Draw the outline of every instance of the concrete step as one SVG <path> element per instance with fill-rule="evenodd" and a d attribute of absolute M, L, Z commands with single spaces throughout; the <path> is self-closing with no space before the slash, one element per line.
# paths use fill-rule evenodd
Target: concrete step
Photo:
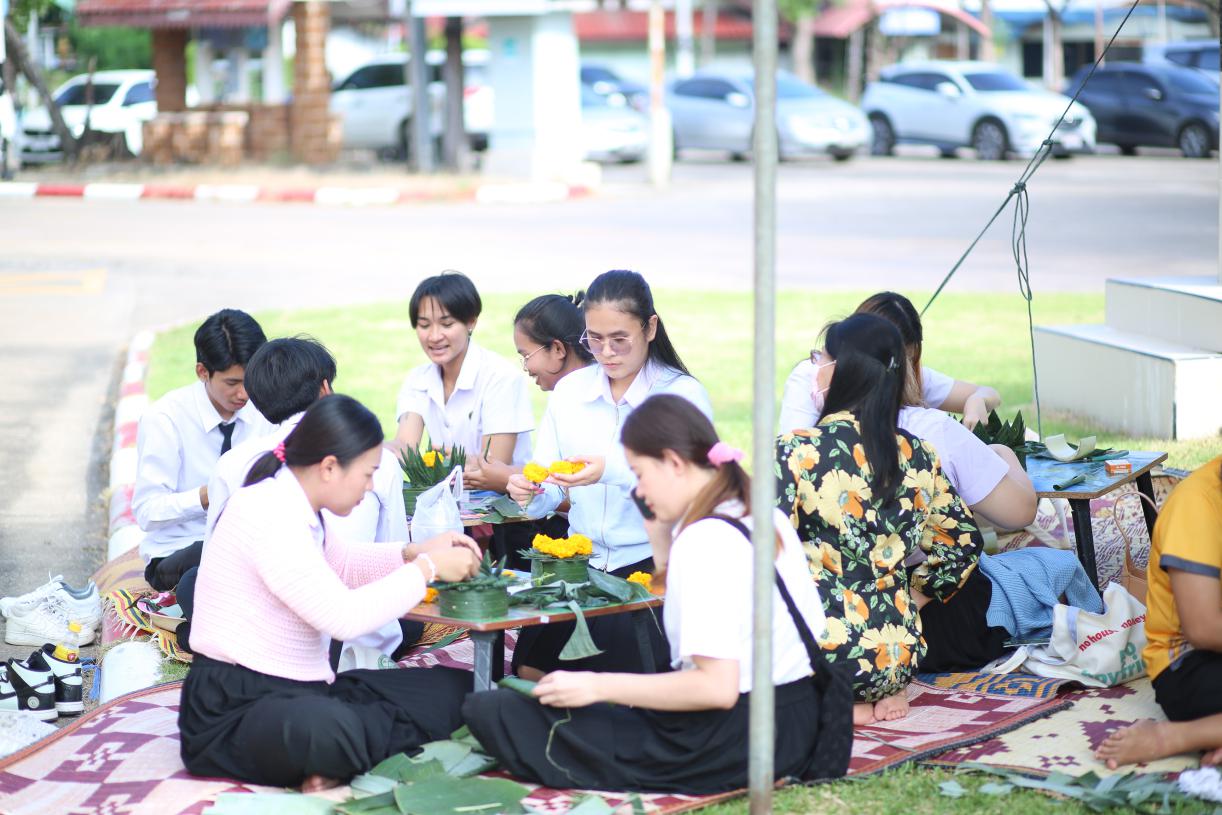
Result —
<path fill-rule="evenodd" d="M 1178 345 L 1222 353 L 1222 284 L 1216 276 L 1203 277 L 1177 277 L 1138 279 L 1109 279 L 1106 284 L 1106 324 L 1116 330 L 1158 338 Z"/>
<path fill-rule="evenodd" d="M 1068 411 L 1098 421 L 1101 428 L 1160 438 L 1189 438 L 1218 435 L 1222 427 L 1222 355 L 1102 325 L 1036 327 L 1035 348 L 1042 408 Z"/>

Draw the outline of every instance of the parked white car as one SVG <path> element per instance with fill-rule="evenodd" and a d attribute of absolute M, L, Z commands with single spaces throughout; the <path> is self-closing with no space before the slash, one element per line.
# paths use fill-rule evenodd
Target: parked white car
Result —
<path fill-rule="evenodd" d="M 2 78 L 0 78 L 0 179 L 8 179 L 20 166 L 20 136 L 14 103 L 12 94 L 5 88 Z"/>
<path fill-rule="evenodd" d="M 142 149 L 143 123 L 154 118 L 157 112 L 154 90 L 155 76 L 152 70 L 97 71 L 93 75 L 92 107 L 86 104 L 89 75 L 85 74 L 74 77 L 56 89 L 52 96 L 69 130 L 78 138 L 83 131 L 87 112 L 91 130 L 107 133 L 122 133 L 128 152 L 138 156 Z M 43 163 L 61 160 L 63 156 L 59 138 L 53 131 L 50 114 L 45 107 L 39 106 L 26 111 L 22 123 L 23 134 L 22 159 L 25 163 Z"/>
<path fill-rule="evenodd" d="M 412 96 L 405 80 L 408 54 L 399 53 L 381 56 L 361 66 L 335 86 L 331 94 L 330 110 L 343 119 L 343 147 L 405 153 L 409 138 L 409 125 L 412 113 Z M 470 50 L 463 53 L 464 73 L 463 109 L 465 126 L 472 148 L 478 150 L 486 148 L 493 117 L 493 92 L 487 78 L 488 51 Z M 435 137 L 443 132 L 445 89 L 441 74 L 446 57 L 443 51 L 435 50 L 425 53 L 429 72 L 429 95 L 432 108 L 431 131 Z"/>
<path fill-rule="evenodd" d="M 588 161 L 630 163 L 642 160 L 647 154 L 649 138 L 649 123 L 647 117 L 631 106 L 627 98 L 621 93 L 602 94 L 584 83 L 581 87 L 582 129 L 582 144 L 585 157 Z"/>
<path fill-rule="evenodd" d="M 952 155 L 958 147 L 972 147 L 981 160 L 1001 160 L 1012 154 L 1031 156 L 1038 149 L 1070 102 L 1069 97 L 1035 88 L 995 64 L 970 61 L 933 61 L 893 65 L 883 70 L 879 81 L 869 84 L 861 102 L 873 128 L 872 154 L 889 156 L 897 143 L 920 143 L 938 146 L 945 155 Z M 1075 102 L 1053 136 L 1055 156 L 1095 150 L 1096 125 L 1092 115 L 1084 106 Z"/>

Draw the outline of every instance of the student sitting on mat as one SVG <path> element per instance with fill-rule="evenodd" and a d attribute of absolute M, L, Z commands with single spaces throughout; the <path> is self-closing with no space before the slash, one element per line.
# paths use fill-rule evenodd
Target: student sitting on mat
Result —
<path fill-rule="evenodd" d="M 964 425 L 969 429 L 987 420 L 989 412 L 1000 406 L 1001 400 L 995 389 L 958 380 L 921 365 L 923 331 L 919 314 L 908 298 L 893 292 L 881 292 L 860 303 L 855 313 L 876 315 L 888 320 L 899 328 L 907 351 L 907 360 L 912 367 L 906 403 L 962 414 Z M 793 369 L 785 384 L 782 401 L 779 430 L 784 433 L 792 429 L 814 426 L 818 413 L 812 401 L 814 366 L 809 360 L 803 360 Z"/>
<path fill-rule="evenodd" d="M 138 548 L 147 565 L 144 578 L 156 591 L 174 590 L 182 575 L 199 563 L 209 499 L 207 484 L 220 456 L 242 441 L 269 432 L 270 426 L 249 401 L 243 386 L 245 364 L 267 339 L 258 323 L 243 311 L 226 309 L 209 316 L 194 333 L 197 382 L 168 393 L 151 406 L 140 421 L 137 438 L 138 464 L 131 511 L 146 536 Z"/>
<path fill-rule="evenodd" d="M 416 288 L 409 305 L 410 319 L 421 347 L 429 361 L 410 371 L 399 393 L 397 409 L 398 430 L 395 441 L 401 447 L 418 447 L 427 429 L 431 447 L 448 450 L 460 445 L 469 459 L 478 454 L 494 462 L 520 466 L 529 462 L 534 422 L 526 379 L 508 360 L 479 346 L 472 338 L 483 304 L 471 279 L 454 271 L 424 279 Z M 504 485 L 485 481 L 477 470 L 464 477 L 464 487 L 476 490 L 487 489 L 504 490 Z"/>
<path fill-rule="evenodd" d="M 932 448 L 897 426 L 905 381 L 905 352 L 898 329 L 881 318 L 858 313 L 825 329 L 825 348 L 816 357 L 814 395 L 820 417 L 816 426 L 787 433 L 778 439 L 779 499 L 803 543 L 829 621 L 820 642 L 832 661 L 854 663 L 855 723 L 903 718 L 908 710 L 905 690 L 926 647 L 917 617 L 917 603 L 926 597 L 945 602 L 966 583 L 976 567 L 982 544 L 970 511 L 946 480 Z M 904 560 L 919 549 L 929 557 L 909 574 Z"/>
<path fill-rule="evenodd" d="M 1148 563 L 1147 614 L 1145 624 L 1147 643 L 1143 653 L 1158 703 L 1170 722 L 1143 722 L 1108 735 L 1095 754 L 1112 769 L 1124 764 L 1149 761 L 1173 755 L 1204 750 L 1202 765 L 1222 765 L 1222 576 L 1222 455 L 1196 470 L 1171 492 L 1156 522 Z"/>
<path fill-rule="evenodd" d="M 469 696 L 462 712 L 472 733 L 513 775 L 553 787 L 710 794 L 747 785 L 748 697 L 752 682 L 752 595 L 753 549 L 750 539 L 750 480 L 738 462 L 743 454 L 718 441 L 713 425 L 702 411 L 680 395 L 650 396 L 627 417 L 621 434 L 628 465 L 637 478 L 637 494 L 657 519 L 650 524 L 656 588 L 665 583 L 666 601 L 663 616 L 674 672 L 643 674 L 554 671 L 535 685 L 532 699 L 508 688 Z M 775 511 L 776 576 L 792 596 L 793 608 L 773 589 L 773 679 L 776 695 L 775 775 L 807 778 L 828 713 L 810 675 L 816 663 L 827 670 L 811 638 L 811 652 L 804 646 L 798 625 L 817 636 L 825 629 L 823 611 L 798 539 L 782 513 Z M 848 723 L 847 699 L 842 697 L 842 723 Z"/>
<path fill-rule="evenodd" d="M 330 395 L 316 401 L 278 447 L 255 461 L 243 488 L 231 497 L 204 551 L 198 575 L 192 638 L 195 660 L 183 686 L 179 714 L 182 760 L 191 774 L 315 791 L 347 780 L 392 755 L 450 735 L 461 723 L 460 704 L 473 685 L 470 672 L 442 669 L 352 670 L 336 676 L 328 663 L 328 641 L 354 639 L 400 617 L 421 601 L 430 580 L 463 580 L 478 572 L 478 548 L 469 537 L 451 532 L 417 544 L 353 542 L 332 533 L 322 512 L 345 517 L 365 498 L 382 458 L 382 429 L 377 417 L 349 396 Z"/>

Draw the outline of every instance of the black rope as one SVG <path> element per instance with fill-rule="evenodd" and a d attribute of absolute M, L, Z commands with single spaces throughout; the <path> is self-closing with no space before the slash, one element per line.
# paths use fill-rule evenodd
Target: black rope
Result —
<path fill-rule="evenodd" d="M 1012 201 L 1016 200 L 1011 237 L 1012 251 L 1017 270 L 1019 290 L 1026 302 L 1033 377 L 1033 384 L 1037 423 L 1037 430 L 1042 438 L 1042 417 L 1040 407 L 1038 377 L 1035 354 L 1032 302 L 1033 296 L 1029 276 L 1029 266 L 1026 242 L 1026 228 L 1030 210 L 1028 183 L 1050 154 L 1054 143 L 1053 138 L 1080 95 L 1106 57 L 1117 37 L 1141 1 L 1133 0 L 1132 4 L 1068 102 L 1046 138 L 1037 149 L 1004 200 L 943 279 L 920 312 L 923 317 L 984 236 Z"/>

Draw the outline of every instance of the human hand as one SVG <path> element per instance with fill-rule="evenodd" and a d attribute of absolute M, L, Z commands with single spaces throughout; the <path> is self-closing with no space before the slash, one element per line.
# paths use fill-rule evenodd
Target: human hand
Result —
<path fill-rule="evenodd" d="M 585 465 L 579 472 L 571 474 L 552 474 L 548 479 L 548 483 L 553 483 L 565 488 L 569 488 L 596 484 L 601 480 L 606 468 L 606 459 L 602 456 L 590 456 L 586 457 L 576 456 L 566 460 L 573 462 L 579 462 Z"/>
<path fill-rule="evenodd" d="M 476 490 L 490 490 L 498 492 L 504 491 L 507 486 L 508 479 L 515 471 L 512 466 L 499 461 L 486 458 L 481 454 L 477 454 L 468 457 L 463 476 L 464 486 Z"/>
<path fill-rule="evenodd" d="M 962 422 L 967 429 L 972 430 L 977 424 L 987 423 L 988 419 L 989 410 L 983 397 L 978 394 L 974 394 L 965 400 Z"/>
<path fill-rule="evenodd" d="M 206 510 L 209 508 L 208 489 L 206 485 L 200 487 L 199 492 L 200 502 L 201 508 Z"/>
<path fill-rule="evenodd" d="M 509 477 L 507 484 L 507 492 L 510 498 L 517 502 L 522 507 L 528 506 L 535 496 L 543 490 L 520 473 L 515 473 Z"/>
<path fill-rule="evenodd" d="M 543 704 L 555 707 L 583 707 L 600 702 L 598 674 L 593 672 L 554 671 L 543 677 L 534 688 L 533 692 L 536 698 Z"/>
<path fill-rule="evenodd" d="M 422 556 L 432 562 L 436 570 L 435 580 L 449 582 L 459 582 L 473 577 L 478 573 L 481 559 L 465 546 L 457 545 L 426 553 Z"/>
<path fill-rule="evenodd" d="M 411 548 L 416 548 L 413 557 L 423 554 L 428 554 L 432 556 L 439 552 L 453 548 L 465 548 L 472 552 L 477 558 L 482 558 L 482 553 L 476 541 L 465 534 L 452 531 L 447 531 L 418 544 L 413 544 Z"/>

